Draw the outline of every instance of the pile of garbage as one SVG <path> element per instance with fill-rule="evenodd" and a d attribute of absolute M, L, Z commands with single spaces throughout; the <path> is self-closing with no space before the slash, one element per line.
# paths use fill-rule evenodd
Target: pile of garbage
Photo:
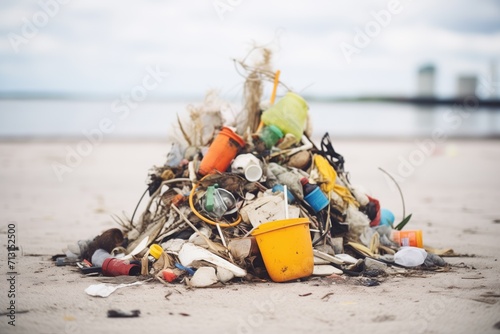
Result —
<path fill-rule="evenodd" d="M 318 147 L 311 139 L 308 102 L 290 90 L 275 103 L 276 89 L 280 85 L 279 72 L 269 72 L 267 60 L 253 67 L 244 66 L 248 73 L 245 85 L 245 107 L 231 122 L 225 114 L 235 114 L 230 105 L 210 94 L 200 106 L 188 106 L 188 120 L 179 119 L 172 133 L 171 147 L 164 165 L 153 167 L 149 172 L 146 191 L 141 199 L 149 195 L 142 213 L 135 219 L 139 204 L 131 219 L 119 219 L 120 228 L 109 229 L 92 240 L 81 240 L 75 245 L 69 245 L 64 257 L 56 259 L 58 264 L 76 263 L 85 274 L 101 274 L 106 276 L 139 275 L 152 277 L 164 283 L 179 283 L 194 287 L 206 287 L 230 282 L 260 280 L 282 282 L 318 276 L 337 277 L 341 275 L 378 277 L 416 267 L 429 269 L 446 266 L 445 261 L 430 249 L 424 250 L 421 230 L 403 230 L 410 219 L 410 214 L 397 224 L 391 211 L 381 207 L 378 201 L 350 183 L 342 155 L 335 151 L 328 133 L 324 134 Z M 274 84 L 270 102 L 261 101 L 263 80 L 271 80 Z"/>

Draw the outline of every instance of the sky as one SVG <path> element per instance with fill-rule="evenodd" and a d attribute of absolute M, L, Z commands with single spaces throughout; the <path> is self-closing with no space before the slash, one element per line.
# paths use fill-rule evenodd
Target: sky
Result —
<path fill-rule="evenodd" d="M 209 89 L 217 89 L 224 96 L 230 98 L 242 93 L 243 79 L 236 70 L 232 59 L 243 59 L 255 44 L 268 46 L 273 52 L 273 68 L 281 70 L 281 80 L 294 91 L 309 95 L 348 97 L 367 95 L 393 95 L 412 96 L 416 94 L 417 70 L 421 65 L 432 64 L 436 66 L 436 94 L 442 97 L 452 96 L 456 90 L 456 80 L 459 75 L 476 75 L 490 84 L 478 94 L 486 95 L 498 86 L 498 82 L 491 83 L 491 62 L 496 61 L 497 79 L 500 65 L 500 0 L 472 1 L 468 0 L 332 1 L 195 0 L 191 1 L 148 0 L 136 1 L 111 0 L 107 1 L 43 0 L 37 1 L 1 0 L 0 5 L 0 92 L 61 93 L 91 95 L 114 95 L 129 91 L 141 83 L 151 70 L 167 73 L 151 92 L 151 96 L 165 97 L 186 96 L 201 96 Z"/>

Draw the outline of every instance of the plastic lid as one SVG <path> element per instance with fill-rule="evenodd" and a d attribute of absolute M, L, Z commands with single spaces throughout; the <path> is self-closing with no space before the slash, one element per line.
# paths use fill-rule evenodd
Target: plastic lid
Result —
<path fill-rule="evenodd" d="M 277 126 L 273 125 L 268 125 L 268 129 L 276 135 L 277 137 L 281 138 L 285 135 L 283 133 Z"/>
<path fill-rule="evenodd" d="M 150 247 L 150 255 L 154 257 L 156 259 L 158 259 L 161 255 L 163 253 L 163 249 L 160 245 L 156 244 L 152 244 Z"/>
<path fill-rule="evenodd" d="M 300 179 L 301 186 L 302 184 L 303 186 L 307 184 L 308 183 L 309 183 L 308 179 L 305 177 L 304 177 Z"/>

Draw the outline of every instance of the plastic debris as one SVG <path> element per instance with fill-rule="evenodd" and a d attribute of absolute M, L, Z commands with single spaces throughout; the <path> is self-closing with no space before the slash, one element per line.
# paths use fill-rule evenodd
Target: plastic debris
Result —
<path fill-rule="evenodd" d="M 443 267 L 447 265 L 446 261 L 445 261 L 439 256 L 435 254 L 429 253 L 428 252 L 425 260 L 423 264 L 426 267 L 432 267 L 434 266 Z"/>
<path fill-rule="evenodd" d="M 112 309 L 107 311 L 107 317 L 110 318 L 122 318 L 139 317 L 140 313 L 141 313 L 140 310 L 136 310 L 126 311 Z"/>
<path fill-rule="evenodd" d="M 423 249 L 416 247 L 401 247 L 398 252 L 394 256 L 394 263 L 407 267 L 415 267 L 423 264 L 427 256 L 427 252 Z"/>
<path fill-rule="evenodd" d="M 137 285 L 141 285 L 144 283 L 141 281 L 137 281 L 139 282 L 135 282 L 128 284 L 123 284 L 115 285 L 111 284 L 103 283 L 92 285 L 85 289 L 85 291 L 88 295 L 92 296 L 101 297 L 105 298 L 109 296 L 118 289 Z"/>
<path fill-rule="evenodd" d="M 385 271 L 387 268 L 387 264 L 368 257 L 366 257 L 364 261 L 365 261 L 365 266 L 367 270 L 378 270 Z"/>
<path fill-rule="evenodd" d="M 91 261 L 91 262 L 94 266 L 101 267 L 106 259 L 112 257 L 112 255 L 108 252 L 102 249 L 97 249 L 92 256 Z"/>
<path fill-rule="evenodd" d="M 205 287 L 207 287 L 214 284 L 218 282 L 218 280 L 215 269 L 212 267 L 201 267 L 196 270 L 196 271 L 192 277 L 189 281 L 188 285 L 194 287 L 200 288 Z"/>
<path fill-rule="evenodd" d="M 315 265 L 312 274 L 315 276 L 328 276 L 333 274 L 337 274 L 339 275 L 343 274 L 343 271 L 333 266 L 329 265 Z"/>
<path fill-rule="evenodd" d="M 232 280 L 235 276 L 235 274 L 231 271 L 222 267 L 217 267 L 216 271 L 217 279 L 222 283 L 226 283 Z"/>
<path fill-rule="evenodd" d="M 314 275 L 337 279 L 342 275 L 360 276 L 359 283 L 374 287 L 379 281 L 369 278 L 405 269 L 394 265 L 409 267 L 424 266 L 427 270 L 448 265 L 439 255 L 454 255 L 453 250 L 423 249 L 423 231 L 403 229 L 413 215 L 406 215 L 403 202 L 403 217 L 397 225 L 394 212 L 384 207 L 377 197 L 369 195 L 361 185 L 352 185 L 344 156 L 336 151 L 328 133 L 323 134 L 318 146 L 311 138 L 311 127 L 307 100 L 288 89 L 276 99 L 280 72 L 269 72 L 270 63 L 253 66 L 240 62 L 240 66 L 248 72 L 245 84 L 245 100 L 242 108 L 236 108 L 210 91 L 201 104 L 187 106 L 185 114 L 179 114 L 170 136 L 164 165 L 152 167 L 147 174 L 147 186 L 131 217 L 116 219 L 121 228 L 110 229 L 92 239 L 84 239 L 68 246 L 63 255 L 55 257 L 56 265 L 76 265 L 86 274 L 112 276 L 144 275 L 163 283 L 188 284 L 192 287 L 204 287 L 257 278 L 282 282 Z M 85 290 L 90 295 L 108 297 L 115 289 L 130 285 L 109 286 L 104 284 L 91 286 Z M 262 101 L 262 87 L 266 79 L 274 83 L 271 101 Z"/>
<path fill-rule="evenodd" d="M 202 260 L 211 263 L 215 265 L 226 269 L 230 271 L 237 277 L 243 277 L 246 275 L 246 271 L 240 268 L 226 260 L 216 255 L 205 249 L 195 245 L 189 243 L 185 243 L 182 247 L 178 255 L 182 265 L 189 266 L 193 264 L 193 262 Z"/>
<path fill-rule="evenodd" d="M 106 258 L 103 262 L 102 267 L 102 271 L 103 275 L 108 276 L 117 276 L 124 275 L 135 276 L 141 274 L 141 267 L 139 264 L 130 262 L 131 261 L 112 258 Z"/>

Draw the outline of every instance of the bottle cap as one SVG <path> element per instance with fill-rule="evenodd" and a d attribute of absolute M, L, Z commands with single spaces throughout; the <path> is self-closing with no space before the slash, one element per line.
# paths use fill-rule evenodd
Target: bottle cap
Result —
<path fill-rule="evenodd" d="M 268 125 L 268 129 L 277 137 L 280 139 L 285 135 L 283 133 L 277 126 L 273 125 Z"/>
<path fill-rule="evenodd" d="M 304 195 L 304 200 L 308 203 L 315 212 L 318 212 L 325 208 L 329 203 L 329 201 L 325 194 L 321 191 L 319 187 L 316 187 L 315 189 L 305 196 Z"/>
<path fill-rule="evenodd" d="M 309 183 L 308 179 L 305 177 L 304 177 L 300 179 L 300 182 L 302 186 L 307 185 L 305 184 Z"/>
<path fill-rule="evenodd" d="M 156 259 L 158 259 L 163 252 L 163 248 L 160 245 L 156 244 L 152 244 L 150 247 L 150 255 L 154 257 Z"/>

